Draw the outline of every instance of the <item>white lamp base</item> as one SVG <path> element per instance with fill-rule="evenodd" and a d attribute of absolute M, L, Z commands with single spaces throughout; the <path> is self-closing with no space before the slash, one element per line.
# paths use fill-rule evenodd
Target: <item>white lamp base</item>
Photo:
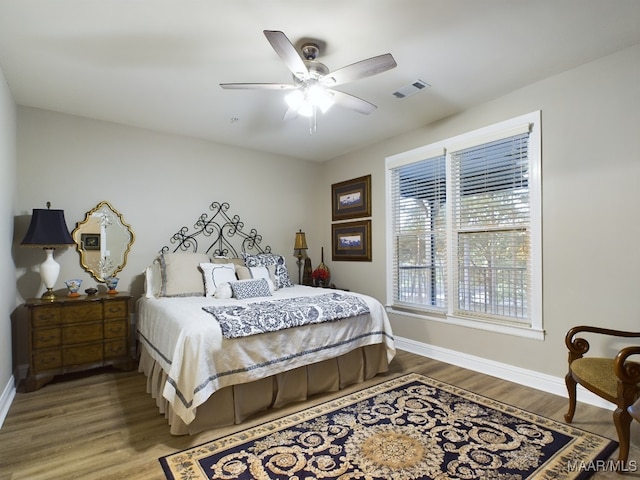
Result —
<path fill-rule="evenodd" d="M 45 248 L 44 250 L 47 256 L 44 262 L 40 266 L 40 273 L 42 281 L 47 290 L 42 296 L 42 299 L 51 300 L 56 299 L 53 289 L 59 275 L 60 270 L 60 266 L 53 258 L 54 248 Z"/>

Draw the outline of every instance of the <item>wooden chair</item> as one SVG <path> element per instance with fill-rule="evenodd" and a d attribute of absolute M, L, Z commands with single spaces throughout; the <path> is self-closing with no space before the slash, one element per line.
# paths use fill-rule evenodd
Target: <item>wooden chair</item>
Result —
<path fill-rule="evenodd" d="M 625 468 L 628 459 L 630 443 L 630 427 L 632 419 L 629 409 L 640 395 L 640 364 L 627 360 L 632 355 L 640 354 L 640 345 L 628 346 L 623 348 L 612 358 L 590 357 L 584 357 L 590 346 L 586 339 L 575 336 L 581 332 L 587 332 L 595 334 L 619 337 L 640 337 L 640 332 L 631 332 L 588 326 L 577 326 L 568 331 L 565 338 L 565 342 L 569 352 L 568 358 L 569 370 L 565 378 L 569 399 L 569 411 L 564 417 L 567 422 L 571 424 L 576 408 L 576 385 L 579 384 L 600 397 L 615 404 L 616 408 L 613 414 L 613 420 L 618 434 L 619 448 L 618 460 L 620 467 Z"/>

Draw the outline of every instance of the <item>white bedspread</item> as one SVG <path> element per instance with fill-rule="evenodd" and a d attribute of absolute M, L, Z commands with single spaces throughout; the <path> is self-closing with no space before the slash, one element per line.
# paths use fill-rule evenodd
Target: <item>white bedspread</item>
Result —
<path fill-rule="evenodd" d="M 393 335 L 386 312 L 380 302 L 368 296 L 349 292 L 362 298 L 368 306 L 371 313 L 333 322 L 310 325 L 234 339 L 224 339 L 218 322 L 212 315 L 204 311 L 201 307 L 234 303 L 249 303 L 270 298 L 285 298 L 326 294 L 328 290 L 296 285 L 275 291 L 273 296 L 242 300 L 220 300 L 210 297 L 140 298 L 137 303 L 138 319 L 138 337 L 168 376 L 163 395 L 186 424 L 194 420 L 196 408 L 217 390 L 226 386 L 248 382 L 313 363 L 336 357 L 363 346 L 381 343 L 386 345 L 389 363 L 395 355 Z"/>

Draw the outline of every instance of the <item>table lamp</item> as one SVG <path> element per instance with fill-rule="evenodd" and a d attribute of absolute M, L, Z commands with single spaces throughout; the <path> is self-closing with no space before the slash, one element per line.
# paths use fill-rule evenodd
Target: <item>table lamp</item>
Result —
<path fill-rule="evenodd" d="M 295 241 L 294 246 L 294 250 L 296 250 L 297 263 L 299 272 L 299 284 L 303 283 L 302 282 L 302 263 L 303 265 L 302 259 L 304 256 L 303 250 L 307 250 L 308 248 L 306 241 L 305 232 L 300 231 L 296 233 Z"/>
<path fill-rule="evenodd" d="M 53 289 L 58 277 L 60 269 L 60 265 L 54 260 L 53 255 L 55 248 L 75 243 L 68 230 L 65 220 L 63 210 L 50 209 L 50 202 L 47 202 L 47 209 L 34 209 L 28 230 L 21 244 L 23 246 L 37 248 L 43 248 L 47 256 L 45 260 L 40 266 L 40 273 L 43 283 L 47 290 L 41 297 L 45 300 L 55 300 L 55 295 Z"/>

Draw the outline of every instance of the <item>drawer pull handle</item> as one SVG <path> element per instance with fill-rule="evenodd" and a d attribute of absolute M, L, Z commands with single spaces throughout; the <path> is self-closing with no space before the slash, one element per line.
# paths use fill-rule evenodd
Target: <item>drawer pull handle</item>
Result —
<path fill-rule="evenodd" d="M 53 340 L 57 337 L 54 335 L 50 335 L 46 337 L 45 336 L 41 336 L 37 339 L 44 342 L 52 340 Z"/>

